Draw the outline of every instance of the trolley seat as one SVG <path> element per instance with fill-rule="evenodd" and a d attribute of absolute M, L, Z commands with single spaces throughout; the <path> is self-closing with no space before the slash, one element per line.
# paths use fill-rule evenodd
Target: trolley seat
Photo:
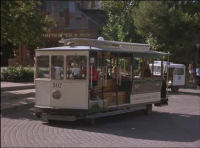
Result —
<path fill-rule="evenodd" d="M 117 104 L 116 96 L 117 84 L 116 79 L 108 79 L 107 81 L 107 85 L 106 87 L 102 87 L 103 83 L 102 85 L 102 81 L 100 81 L 98 82 L 97 91 L 97 95 L 102 99 L 103 99 L 102 94 L 102 89 L 104 89 L 104 100 L 107 100 L 108 102 L 108 106 L 112 106 Z M 124 104 L 126 103 L 127 95 L 127 91 L 119 91 L 118 94 L 118 104 Z"/>

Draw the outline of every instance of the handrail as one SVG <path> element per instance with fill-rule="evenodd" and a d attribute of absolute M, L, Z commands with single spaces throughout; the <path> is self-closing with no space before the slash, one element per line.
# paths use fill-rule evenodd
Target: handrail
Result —
<path fill-rule="evenodd" d="M 121 86 L 121 65 L 120 65 L 119 78 L 119 86 Z"/>
<path fill-rule="evenodd" d="M 105 75 L 106 73 L 105 78 L 105 87 L 107 87 L 107 64 L 106 66 L 106 70 Z"/>
<path fill-rule="evenodd" d="M 132 69 L 132 65 L 131 63 L 131 67 L 130 72 L 131 70 L 130 81 L 134 80 L 133 79 L 133 73 Z"/>
<path fill-rule="evenodd" d="M 90 75 L 91 79 L 91 84 L 90 88 L 92 88 L 92 64 L 91 66 L 91 71 Z"/>

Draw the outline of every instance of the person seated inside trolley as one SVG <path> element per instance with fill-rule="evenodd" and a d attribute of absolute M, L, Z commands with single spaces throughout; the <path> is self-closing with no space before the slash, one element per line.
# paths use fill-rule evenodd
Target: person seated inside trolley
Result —
<path fill-rule="evenodd" d="M 144 71 L 144 77 L 149 78 L 151 77 L 151 71 L 149 67 L 149 64 L 145 64 Z"/>
<path fill-rule="evenodd" d="M 79 69 L 77 63 L 73 63 L 72 62 L 71 67 L 73 67 L 73 72 L 74 78 L 78 78 L 79 74 L 80 74 Z"/>
<path fill-rule="evenodd" d="M 115 66 L 113 68 L 112 78 L 115 79 L 117 79 L 118 75 L 118 68 L 119 67 Z"/>

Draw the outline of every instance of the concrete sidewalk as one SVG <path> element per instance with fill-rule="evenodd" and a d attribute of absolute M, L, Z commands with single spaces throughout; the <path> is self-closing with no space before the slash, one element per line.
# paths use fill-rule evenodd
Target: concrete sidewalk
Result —
<path fill-rule="evenodd" d="M 21 82 L 23 83 L 15 82 L 11 82 L 1 81 L 1 92 L 6 91 L 16 90 L 31 89 L 35 88 L 35 84 L 32 82 Z"/>
<path fill-rule="evenodd" d="M 35 94 L 35 84 L 30 82 L 19 83 L 11 82 L 6 82 L 2 81 L 1 84 L 1 117 L 3 114 L 3 116 L 9 113 L 19 110 L 27 109 L 34 106 Z"/>

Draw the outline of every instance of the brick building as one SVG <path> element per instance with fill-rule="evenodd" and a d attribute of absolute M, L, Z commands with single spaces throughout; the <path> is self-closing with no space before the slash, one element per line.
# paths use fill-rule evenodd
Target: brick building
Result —
<path fill-rule="evenodd" d="M 107 15 L 106 15 L 105 11 L 99 9 L 101 8 L 100 1 L 93 1 L 95 0 L 87 1 L 79 1 L 81 0 L 73 1 L 65 1 L 61 0 L 63 1 L 42 1 L 41 11 L 45 13 L 45 17 L 50 17 L 54 19 L 57 25 L 56 27 L 51 26 L 50 30 L 51 29 L 50 33 L 46 34 L 43 35 L 44 38 L 46 43 L 46 47 L 49 47 L 58 46 L 58 42 L 60 38 L 61 35 L 64 35 L 66 39 L 67 38 L 88 38 L 95 39 L 99 37 L 100 35 L 101 28 L 105 22 L 106 18 Z M 28 45 L 23 45 L 25 46 L 21 46 L 16 50 L 18 56 L 14 59 L 9 59 L 8 61 L 8 65 L 12 65 L 13 67 L 17 63 L 24 66 L 31 65 L 33 65 L 34 50 L 29 47 Z"/>

